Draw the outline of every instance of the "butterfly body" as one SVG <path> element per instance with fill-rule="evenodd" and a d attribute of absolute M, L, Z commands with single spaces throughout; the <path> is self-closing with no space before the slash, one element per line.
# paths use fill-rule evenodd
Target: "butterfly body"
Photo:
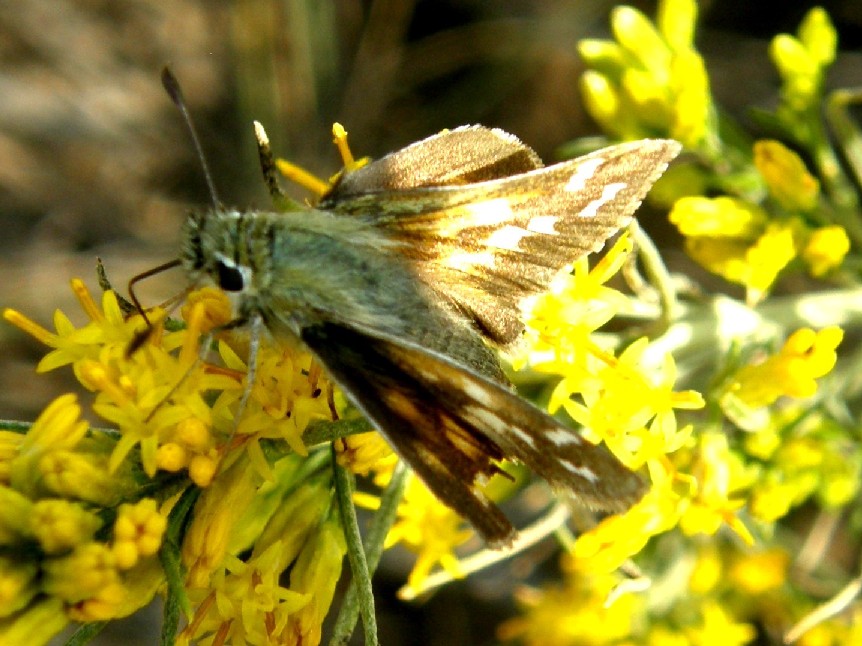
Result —
<path fill-rule="evenodd" d="M 603 448 L 595 446 L 513 393 L 492 347 L 510 347 L 521 337 L 525 303 L 547 290 L 552 279 L 582 255 L 600 248 L 608 237 L 627 224 L 648 189 L 680 148 L 674 141 L 650 140 L 617 146 L 546 168 L 529 148 L 507 133 L 480 127 L 466 127 L 433 136 L 342 176 L 314 208 L 282 213 L 217 209 L 188 218 L 181 260 L 194 284 L 206 277 L 238 297 L 238 319 L 261 322 L 275 338 L 302 342 L 438 497 L 468 519 L 491 545 L 507 545 L 516 533 L 509 522 L 476 486 L 499 470 L 496 462 L 505 457 L 521 460 L 557 488 L 570 491 L 590 506 L 621 512 L 642 497 L 644 482 Z"/>

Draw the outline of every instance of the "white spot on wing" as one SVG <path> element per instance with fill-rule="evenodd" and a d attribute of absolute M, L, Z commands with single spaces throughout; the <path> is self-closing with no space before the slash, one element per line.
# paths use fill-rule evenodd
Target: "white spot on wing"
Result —
<path fill-rule="evenodd" d="M 466 272 L 477 266 L 490 268 L 494 265 L 495 259 L 494 253 L 490 252 L 474 252 L 455 251 L 445 259 L 445 264 L 453 269 Z"/>
<path fill-rule="evenodd" d="M 557 216 L 546 215 L 532 217 L 527 225 L 527 230 L 531 232 L 553 235 L 557 235 L 558 233 L 554 227 L 559 218 Z"/>
<path fill-rule="evenodd" d="M 461 374 L 458 379 L 460 390 L 473 400 L 488 409 L 492 408 L 493 398 L 489 391 L 483 388 L 474 381 L 470 379 L 467 375 Z"/>
<path fill-rule="evenodd" d="M 548 431 L 544 434 L 546 438 L 558 447 L 567 446 L 580 446 L 582 442 L 581 438 L 573 432 L 562 428 L 555 428 L 555 429 Z"/>
<path fill-rule="evenodd" d="M 483 407 L 477 406 L 465 406 L 464 410 L 467 414 L 491 429 L 498 434 L 504 433 L 508 429 L 507 425 L 501 418 L 491 411 Z"/>
<path fill-rule="evenodd" d="M 419 375 L 428 381 L 434 383 L 439 382 L 440 378 L 440 374 L 434 371 L 428 369 L 420 363 L 414 364 L 414 368 Z"/>
<path fill-rule="evenodd" d="M 444 236 L 454 236 L 466 229 L 477 227 L 484 227 L 500 225 L 507 221 L 512 219 L 513 215 L 511 207 L 507 198 L 496 198 L 465 204 L 458 208 L 464 213 L 461 217 L 453 218 L 444 226 L 440 226 L 439 233 Z"/>
<path fill-rule="evenodd" d="M 576 171 L 565 185 L 564 190 L 568 192 L 578 192 L 584 190 L 588 180 L 592 178 L 599 167 L 605 163 L 605 158 L 598 157 L 581 163 Z"/>
<path fill-rule="evenodd" d="M 522 442 L 535 449 L 535 443 L 533 438 L 521 429 L 515 426 L 507 426 L 507 432 L 519 438 Z"/>
<path fill-rule="evenodd" d="M 484 244 L 491 247 L 510 250 L 518 250 L 518 246 L 521 239 L 529 234 L 528 231 L 516 226 L 507 225 L 491 233 L 485 240 Z"/>
<path fill-rule="evenodd" d="M 534 439 L 527 433 L 521 429 L 506 422 L 492 411 L 482 407 L 476 406 L 466 406 L 465 411 L 475 419 L 482 422 L 493 431 L 492 440 L 494 435 L 505 438 L 514 436 L 522 443 L 527 445 L 535 450 L 536 448 Z"/>
<path fill-rule="evenodd" d="M 591 482 L 597 482 L 599 478 L 597 474 L 587 467 L 576 465 L 566 461 L 560 461 L 559 463 L 569 472 Z"/>
<path fill-rule="evenodd" d="M 583 218 L 590 218 L 595 217 L 599 209 L 605 204 L 615 198 L 618 193 L 628 185 L 622 182 L 608 184 L 603 188 L 601 196 L 590 202 L 582 209 L 578 215 Z"/>

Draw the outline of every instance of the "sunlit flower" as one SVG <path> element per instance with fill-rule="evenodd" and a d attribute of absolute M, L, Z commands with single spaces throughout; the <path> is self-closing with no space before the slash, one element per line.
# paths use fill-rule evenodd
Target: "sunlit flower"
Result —
<path fill-rule="evenodd" d="M 135 566 L 140 558 L 155 555 L 162 543 L 162 538 L 167 526 L 166 519 L 156 510 L 156 500 L 144 499 L 133 505 L 126 504 L 121 505 L 114 525 L 112 549 L 119 569 L 129 569 Z"/>
<path fill-rule="evenodd" d="M 498 629 L 499 638 L 506 641 L 515 640 L 531 646 L 568 646 L 574 644 L 620 644 L 635 643 L 636 635 L 644 611 L 643 600 L 632 594 L 619 595 L 611 604 L 607 602 L 608 596 L 619 579 L 611 574 L 588 575 L 568 575 L 563 585 L 549 586 L 543 589 L 521 588 L 516 595 L 522 615 L 504 622 Z"/>
<path fill-rule="evenodd" d="M 752 407 L 769 405 L 781 396 L 800 398 L 811 397 L 817 392 L 817 380 L 832 370 L 837 358 L 836 349 L 843 337 L 843 331 L 835 326 L 816 332 L 809 328 L 802 328 L 791 335 L 778 353 L 758 363 L 745 366 L 735 374 L 731 389 L 734 395 Z"/>
<path fill-rule="evenodd" d="M 607 131 L 620 139 L 635 139 L 651 136 L 669 136 L 689 147 L 704 146 L 706 140 L 714 137 L 711 99 L 708 78 L 702 58 L 692 45 L 697 9 L 694 0 L 665 0 L 659 3 L 659 16 L 655 25 L 637 9 L 627 6 L 616 7 L 611 14 L 611 25 L 615 38 L 614 42 L 586 39 L 579 42 L 579 53 L 590 69 L 581 77 L 581 89 L 585 104 L 591 115 Z"/>
<path fill-rule="evenodd" d="M 810 174 L 799 156 L 781 143 L 773 140 L 761 140 L 754 143 L 754 163 L 764 180 L 772 198 L 776 200 L 781 207 L 790 211 L 810 211 L 816 208 L 820 190 L 819 181 Z"/>
<path fill-rule="evenodd" d="M 398 459 L 386 441 L 377 432 L 368 432 L 343 438 L 335 443 L 338 454 L 338 460 L 341 465 L 349 468 L 356 473 L 362 475 L 367 475 L 373 470 L 379 474 L 382 472 L 391 473 Z"/>
<path fill-rule="evenodd" d="M 735 496 L 746 482 L 746 475 L 743 466 L 737 456 L 732 453 L 724 436 L 712 433 L 701 435 L 696 462 L 692 471 L 697 484 L 697 488 L 685 507 L 679 523 L 683 532 L 690 535 L 697 534 L 715 534 L 722 526 L 727 525 L 746 543 L 753 544 L 754 540 L 749 530 L 738 516 L 739 511 L 745 504 L 745 498 Z"/>
<path fill-rule="evenodd" d="M 460 516 L 438 500 L 419 479 L 414 477 L 408 484 L 403 500 L 398 509 L 398 519 L 390 531 L 386 541 L 387 546 L 400 544 L 417 553 L 418 557 L 408 579 L 408 586 L 417 588 L 427 576 L 435 565 L 439 565 L 453 576 L 459 578 L 463 575 L 454 552 L 455 548 L 467 541 L 473 534 L 472 530 L 466 528 Z"/>
<path fill-rule="evenodd" d="M 812 231 L 801 253 L 802 258 L 808 266 L 810 274 L 816 277 L 822 277 L 832 270 L 840 266 L 850 250 L 850 240 L 844 228 L 836 225 L 817 228 Z"/>
<path fill-rule="evenodd" d="M 756 634 L 755 627 L 748 623 L 739 621 L 729 613 L 727 609 L 716 602 L 706 602 L 702 608 L 702 623 L 696 627 L 686 628 L 686 633 L 691 643 L 697 646 L 744 646 L 750 643 Z"/>

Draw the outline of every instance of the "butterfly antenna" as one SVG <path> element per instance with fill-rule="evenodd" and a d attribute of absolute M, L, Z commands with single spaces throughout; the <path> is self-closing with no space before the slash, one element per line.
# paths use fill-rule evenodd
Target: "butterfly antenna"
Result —
<path fill-rule="evenodd" d="M 166 65 L 162 70 L 161 81 L 168 95 L 180 111 L 188 129 L 201 164 L 204 175 L 214 207 L 218 208 L 220 203 L 213 179 L 190 114 L 188 110 L 178 80 Z"/>

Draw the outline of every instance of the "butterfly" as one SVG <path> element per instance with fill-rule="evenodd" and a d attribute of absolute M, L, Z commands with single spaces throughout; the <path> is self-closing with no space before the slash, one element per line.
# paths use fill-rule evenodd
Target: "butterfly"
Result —
<path fill-rule="evenodd" d="M 466 126 L 431 136 L 359 168 L 343 172 L 316 204 L 284 211 L 240 210 L 219 206 L 190 215 L 183 230 L 180 260 L 194 286 L 208 279 L 235 296 L 237 322 L 271 335 L 277 341 L 304 344 L 348 397 L 441 501 L 467 519 L 491 547 L 510 545 L 517 532 L 502 511 L 482 494 L 480 485 L 497 472 L 502 459 L 521 461 L 556 488 L 571 493 L 590 507 L 619 513 L 641 499 L 646 484 L 602 446 L 595 445 L 515 393 L 501 367 L 497 350 L 511 348 L 523 335 L 525 302 L 547 291 L 552 280 L 581 256 L 600 249 L 608 238 L 628 224 L 646 193 L 681 148 L 672 140 L 645 140 L 617 145 L 545 168 L 536 153 L 508 132 L 479 126 Z"/>

